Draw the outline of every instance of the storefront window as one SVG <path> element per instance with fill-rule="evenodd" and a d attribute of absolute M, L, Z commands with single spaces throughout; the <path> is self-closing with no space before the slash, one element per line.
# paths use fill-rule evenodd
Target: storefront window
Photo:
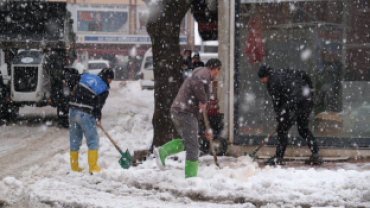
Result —
<path fill-rule="evenodd" d="M 314 90 L 314 107 L 310 117 L 310 128 L 322 146 L 341 145 L 365 146 L 370 144 L 363 138 L 370 138 L 370 28 L 370 2 L 365 0 L 353 1 L 281 1 L 277 3 L 270 3 L 262 0 L 257 3 L 249 3 L 256 1 L 241 0 L 236 3 L 236 55 L 235 59 L 236 67 L 235 90 L 236 94 L 235 115 L 235 127 L 236 143 L 255 144 L 258 138 L 263 138 L 274 130 L 276 122 L 271 97 L 257 75 L 258 70 L 262 63 L 267 63 L 272 67 L 276 69 L 286 68 L 303 70 L 312 78 Z M 296 126 L 290 129 L 291 143 L 300 145 L 301 141 Z"/>

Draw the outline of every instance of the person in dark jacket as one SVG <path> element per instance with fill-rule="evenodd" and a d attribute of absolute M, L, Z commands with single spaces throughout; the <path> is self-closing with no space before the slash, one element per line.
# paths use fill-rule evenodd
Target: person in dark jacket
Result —
<path fill-rule="evenodd" d="M 198 168 L 198 153 L 199 149 L 198 136 L 198 115 L 200 111 L 205 111 L 210 99 L 211 81 L 217 78 L 222 66 L 221 62 L 217 59 L 211 59 L 207 62 L 205 67 L 198 68 L 194 70 L 192 76 L 186 79 L 183 83 L 171 107 L 172 120 L 174 125 L 181 137 L 181 139 L 175 139 L 167 143 L 160 147 L 154 149 L 153 153 L 155 155 L 157 164 L 161 170 L 165 170 L 165 159 L 169 156 L 180 152 L 186 149 L 185 174 L 185 178 L 196 177 Z M 212 139 L 214 133 L 210 132 L 205 132 L 205 135 L 208 140 Z"/>
<path fill-rule="evenodd" d="M 187 49 L 185 50 L 184 51 L 183 59 L 183 63 L 187 68 L 185 69 L 190 69 L 194 68 L 192 66 L 192 59 L 191 57 L 192 51 Z"/>
<path fill-rule="evenodd" d="M 196 53 L 193 55 L 192 62 L 193 69 L 195 69 L 199 67 L 204 67 L 204 62 L 200 61 L 200 57 L 199 53 Z"/>
<path fill-rule="evenodd" d="M 189 76 L 190 76 L 193 69 L 193 68 L 191 55 L 192 51 L 187 49 L 184 51 L 183 62 L 183 68 L 182 66 L 183 72 L 183 76 L 184 80 Z"/>
<path fill-rule="evenodd" d="M 304 71 L 287 69 L 277 69 L 275 70 L 267 65 L 262 65 L 259 70 L 258 75 L 262 83 L 266 84 L 268 92 L 272 99 L 274 110 L 276 114 L 276 119 L 278 123 L 277 131 L 279 140 L 279 144 L 277 146 L 275 156 L 264 161 L 265 165 L 285 164 L 283 160 L 284 155 L 288 141 L 288 131 L 297 121 L 299 135 L 306 140 L 306 142 L 312 153 L 312 156 L 304 162 L 307 164 L 315 164 L 320 165 L 323 161 L 319 153 L 317 141 L 310 131 L 308 127 L 309 120 L 308 120 L 314 104 L 312 99 L 314 90 L 311 79 Z"/>
<path fill-rule="evenodd" d="M 82 75 L 76 87 L 70 100 L 69 122 L 70 122 L 69 128 L 70 136 L 70 157 L 71 169 L 74 171 L 82 171 L 83 169 L 78 166 L 78 152 L 82 142 L 83 134 L 85 135 L 87 146 L 88 144 L 88 155 L 89 173 L 102 171 L 97 165 L 99 144 L 99 139 L 97 131 L 97 126 L 101 126 L 101 111 L 109 94 L 109 85 L 112 81 L 114 77 L 113 69 L 105 68 L 97 75 L 87 73 Z"/>

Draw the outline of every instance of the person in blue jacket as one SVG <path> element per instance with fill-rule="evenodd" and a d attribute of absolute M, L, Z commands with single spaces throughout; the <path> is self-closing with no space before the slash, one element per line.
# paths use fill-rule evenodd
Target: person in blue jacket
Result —
<path fill-rule="evenodd" d="M 82 171 L 83 169 L 78 166 L 78 152 L 81 145 L 84 133 L 86 140 L 88 148 L 88 155 L 89 173 L 102 171 L 97 164 L 98 157 L 99 141 L 97 130 L 97 126 L 101 126 L 101 111 L 109 94 L 109 83 L 111 83 L 114 77 L 113 69 L 105 68 L 97 75 L 87 73 L 82 75 L 76 87 L 70 100 L 69 120 L 70 124 L 69 126 L 70 138 L 70 157 L 71 169 L 74 171 Z"/>

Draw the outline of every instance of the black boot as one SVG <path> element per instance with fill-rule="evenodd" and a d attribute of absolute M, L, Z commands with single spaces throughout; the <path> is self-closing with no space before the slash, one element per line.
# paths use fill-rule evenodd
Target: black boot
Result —
<path fill-rule="evenodd" d="M 278 157 L 274 156 L 268 159 L 264 160 L 264 164 L 267 165 L 286 165 L 286 162 L 284 162 L 283 157 Z"/>
<path fill-rule="evenodd" d="M 264 164 L 267 165 L 286 165 L 286 162 L 283 161 L 284 154 L 286 149 L 286 145 L 284 145 L 278 144 L 276 148 L 276 155 L 271 158 L 264 160 Z"/>
<path fill-rule="evenodd" d="M 323 160 L 321 156 L 317 157 L 311 156 L 309 159 L 305 160 L 305 164 L 316 165 L 321 165 L 323 162 Z"/>

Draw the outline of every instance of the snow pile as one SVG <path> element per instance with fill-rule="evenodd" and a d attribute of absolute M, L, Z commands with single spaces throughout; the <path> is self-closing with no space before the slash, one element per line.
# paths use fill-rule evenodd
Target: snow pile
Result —
<path fill-rule="evenodd" d="M 134 150 L 146 150 L 150 148 L 153 136 L 153 128 L 151 122 L 154 110 L 154 96 L 153 91 L 141 90 L 139 82 L 128 82 L 122 89 L 118 89 L 118 96 L 110 97 L 109 96 L 106 104 L 103 109 L 103 113 L 102 124 L 121 149 L 124 150 L 128 149 L 133 156 Z M 111 151 L 115 156 L 117 151 L 116 151 L 106 136 L 101 133 L 100 145 L 100 153 L 104 155 L 105 153 L 110 154 Z M 109 126 L 104 126 L 108 119 Z"/>
<path fill-rule="evenodd" d="M 154 158 L 150 157 L 140 165 L 126 170 L 122 169 L 118 162 L 120 155 L 104 134 L 100 130 L 100 147 L 98 164 L 103 170 L 93 175 L 88 174 L 87 151 L 86 143 L 81 146 L 79 157 L 80 167 L 86 168 L 81 172 L 70 171 L 69 152 L 57 155 L 47 163 L 41 166 L 35 166 L 23 173 L 19 183 L 9 179 L 11 184 L 18 184 L 12 193 L 23 193 L 22 182 L 40 202 L 65 207 L 200 207 L 300 207 L 322 206 L 370 207 L 370 194 L 368 190 L 370 186 L 370 171 L 338 170 L 317 170 L 313 169 L 303 170 L 291 168 L 283 169 L 279 166 L 262 169 L 247 156 L 238 158 L 222 157 L 217 158 L 223 169 L 218 168 L 214 163 L 212 156 L 204 156 L 199 158 L 198 177 L 184 179 L 185 152 L 180 153 L 166 160 L 166 171 L 160 171 L 156 164 Z M 152 141 L 153 131 L 151 123 L 151 119 L 154 107 L 153 91 L 141 91 L 138 82 L 132 82 L 122 89 L 116 90 L 117 95 L 111 94 L 103 111 L 103 125 L 120 147 L 124 150 L 129 149 L 132 155 L 135 150 L 148 149 Z M 0 194 L 0 200 L 6 199 L 11 201 L 23 196 L 14 194 L 14 199 Z M 4 180 L 0 187 L 4 186 Z"/>
<path fill-rule="evenodd" d="M 26 194 L 25 193 L 24 187 L 22 183 L 14 178 L 15 177 L 6 177 L 1 181 L 0 182 L 0 203 L 12 204 L 19 201 L 22 198 L 24 198 Z"/>
<path fill-rule="evenodd" d="M 18 180 L 13 177 L 5 177 L 0 182 L 0 207 L 2 207 L 2 205 L 14 207 L 36 207 L 40 208 L 43 207 L 47 207 L 43 204 L 39 203 L 37 199 L 30 194 L 29 195 L 29 190 L 26 188 L 22 182 Z"/>
<path fill-rule="evenodd" d="M 219 158 L 219 162 L 224 165 L 222 169 L 215 166 L 211 156 L 201 157 L 197 178 L 184 179 L 184 164 L 185 154 L 179 152 L 177 161 L 170 159 L 166 160 L 167 171 L 160 171 L 157 167 L 154 159 L 150 158 L 141 165 L 124 170 L 118 165 L 117 158 L 105 156 L 99 159 L 99 165 L 103 168 L 102 172 L 89 176 L 87 169 L 81 172 L 70 172 L 69 167 L 68 154 L 57 156 L 52 162 L 47 164 L 42 168 L 35 168 L 31 171 L 24 173 L 23 181 L 29 185 L 35 195 L 44 203 L 57 202 L 66 207 L 76 205 L 89 207 L 94 206 L 107 207 L 124 206 L 128 203 L 135 207 L 155 207 L 163 203 L 188 203 L 199 202 L 233 204 L 237 202 L 246 202 L 245 207 L 256 207 L 250 204 L 270 205 L 274 204 L 280 207 L 291 206 L 295 207 L 316 206 L 343 206 L 347 207 L 356 206 L 370 207 L 368 189 L 370 182 L 370 172 L 363 172 L 343 170 L 332 171 L 328 170 L 318 171 L 314 169 L 305 170 L 293 169 L 283 169 L 279 166 L 272 168 L 261 169 L 252 164 L 249 157 L 242 157 L 231 163 L 221 161 L 228 158 Z M 53 169 L 53 163 L 58 163 L 59 169 Z"/>
<path fill-rule="evenodd" d="M 85 155 L 79 160 L 83 162 L 82 167 L 87 168 L 81 172 L 74 172 L 70 171 L 69 160 L 69 154 L 57 155 L 51 162 L 42 167 L 35 167 L 30 170 L 23 173 L 22 181 L 28 184 L 33 193 L 38 196 L 40 201 L 44 203 L 57 202 L 64 206 L 83 206 L 90 207 L 95 206 L 107 207 L 122 206 L 134 200 L 141 201 L 140 197 L 150 197 L 145 199 L 142 205 L 151 207 L 160 202 L 193 203 L 192 201 L 209 201 L 221 203 L 232 203 L 236 200 L 235 191 L 239 190 L 244 190 L 248 176 L 254 175 L 255 168 L 253 164 L 248 164 L 245 159 L 231 163 L 221 169 L 215 166 L 211 156 L 203 157 L 201 159 L 197 178 L 184 179 L 184 170 L 185 152 L 177 154 L 177 161 L 170 159 L 166 160 L 167 171 L 160 171 L 157 167 L 154 159 L 150 158 L 141 165 L 125 170 L 120 167 L 118 163 L 118 157 L 108 156 L 102 156 L 99 160 L 99 166 L 104 170 L 92 176 L 88 174 L 88 168 Z M 140 204 L 132 207 L 142 207 Z M 242 197 L 239 193 L 238 197 Z"/>
<path fill-rule="evenodd" d="M 248 177 L 253 176 L 257 165 L 248 156 L 226 163 L 224 167 L 220 169 L 214 165 L 213 157 L 209 156 L 201 157 L 198 174 L 198 178 L 185 180 L 184 176 L 185 152 L 177 154 L 178 160 L 166 159 L 167 171 L 160 171 L 152 157 L 139 166 L 125 170 L 121 168 L 118 162 L 120 155 L 104 134 L 100 131 L 100 144 L 98 165 L 104 170 L 92 176 L 88 174 L 87 147 L 84 143 L 79 152 L 80 167 L 86 168 L 81 172 L 70 172 L 69 152 L 55 156 L 51 161 L 41 167 L 36 166 L 22 174 L 22 179 L 39 199 L 43 203 L 57 202 L 64 206 L 91 206 L 112 207 L 116 204 L 124 204 L 128 203 L 127 199 L 122 199 L 122 196 L 144 196 L 153 195 L 153 200 L 181 203 L 193 203 L 192 200 L 199 201 L 212 201 L 233 203 L 234 197 L 230 190 L 241 189 L 244 183 L 248 181 Z M 134 151 L 148 149 L 152 143 L 153 131 L 151 120 L 154 108 L 154 100 L 153 91 L 141 91 L 138 82 L 128 83 L 124 88 L 119 90 L 118 96 L 108 98 L 107 104 L 104 108 L 102 123 L 111 136 L 123 150 L 129 149 L 132 155 Z M 147 205 L 142 206 L 152 206 L 150 201 Z M 138 205 L 132 207 L 142 207 Z"/>

